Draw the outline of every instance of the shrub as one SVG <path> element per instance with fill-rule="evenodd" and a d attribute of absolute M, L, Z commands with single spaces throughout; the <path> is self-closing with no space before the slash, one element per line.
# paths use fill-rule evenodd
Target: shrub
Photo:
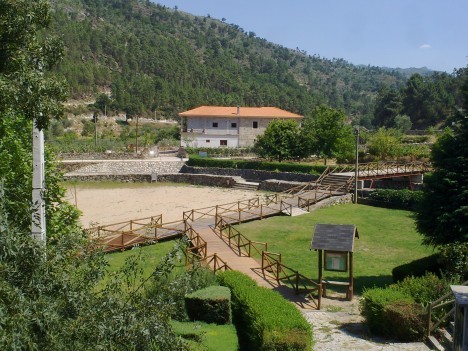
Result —
<path fill-rule="evenodd" d="M 413 299 L 397 289 L 379 288 L 372 288 L 364 291 L 360 304 L 361 313 L 364 317 L 371 332 L 383 336 L 388 336 L 388 329 L 390 329 L 385 318 L 384 313 L 385 307 L 393 303 L 399 302 L 409 304 L 415 303 Z"/>
<path fill-rule="evenodd" d="M 311 327 L 298 310 L 278 293 L 262 287 L 257 286 L 253 280 L 240 272 L 228 271 L 217 275 L 221 284 L 231 289 L 233 319 L 240 337 L 240 343 L 250 350 L 310 350 L 312 339 Z"/>
<path fill-rule="evenodd" d="M 402 341 L 415 341 L 420 340 L 424 337 L 426 313 L 422 306 L 417 304 L 404 301 L 397 301 L 390 303 L 384 307 L 383 316 L 383 322 L 385 326 L 386 334 L 385 336 Z"/>
<path fill-rule="evenodd" d="M 246 161 L 245 160 L 223 159 L 203 158 L 191 155 L 187 164 L 188 166 L 203 167 L 234 168 L 235 169 L 249 169 L 269 171 L 290 172 L 294 173 L 317 174 L 321 174 L 327 167 L 323 165 L 309 165 L 297 163 L 279 162 Z"/>
<path fill-rule="evenodd" d="M 369 198 L 373 200 L 380 201 L 386 203 L 391 204 L 399 208 L 408 210 L 409 209 L 413 209 L 420 200 L 422 195 L 422 191 L 413 191 L 406 189 L 400 190 L 384 189 L 380 189 L 374 191 L 370 193 Z"/>
<path fill-rule="evenodd" d="M 231 296 L 229 288 L 220 286 L 212 286 L 199 290 L 185 296 L 185 306 L 190 320 L 202 321 L 207 323 L 228 324 L 231 322 Z"/>
<path fill-rule="evenodd" d="M 443 268 L 445 274 L 449 277 L 455 281 L 463 281 L 468 279 L 468 243 L 455 243 L 443 245 L 439 247 L 440 251 L 440 263 Z"/>
<path fill-rule="evenodd" d="M 413 298 L 415 302 L 425 306 L 434 301 L 446 293 L 450 291 L 448 283 L 444 280 L 432 273 L 427 273 L 426 275 L 419 277 L 408 277 L 396 284 L 392 285 L 392 288 L 398 290 L 404 294 Z"/>
<path fill-rule="evenodd" d="M 393 268 L 392 273 L 393 282 L 396 283 L 403 280 L 408 277 L 414 276 L 415 277 L 419 277 L 424 275 L 428 272 L 439 273 L 440 269 L 440 265 L 438 262 L 440 254 L 432 254 L 434 255 L 427 256 Z"/>

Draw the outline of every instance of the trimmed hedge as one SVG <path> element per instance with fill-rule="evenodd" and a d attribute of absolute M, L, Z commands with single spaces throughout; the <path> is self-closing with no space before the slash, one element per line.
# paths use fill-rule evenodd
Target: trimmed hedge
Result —
<path fill-rule="evenodd" d="M 218 275 L 220 284 L 231 288 L 233 320 L 240 338 L 241 350 L 256 350 L 263 351 L 267 350 L 302 351 L 311 350 L 312 338 L 311 326 L 296 307 L 286 300 L 278 293 L 266 288 L 257 286 L 253 280 L 240 272 L 232 271 L 227 271 Z"/>
<path fill-rule="evenodd" d="M 390 327 L 385 319 L 384 312 L 385 307 L 393 303 L 408 304 L 413 304 L 414 300 L 402 292 L 395 289 L 383 288 L 373 288 L 371 289 L 367 289 L 363 292 L 360 304 L 361 313 L 365 319 L 370 331 L 375 334 L 383 336 L 388 336 Z"/>
<path fill-rule="evenodd" d="M 231 294 L 229 288 L 221 286 L 212 286 L 199 290 L 185 296 L 185 302 L 186 310 L 190 320 L 195 321 L 202 321 L 207 323 L 228 324 L 231 322 Z"/>
<path fill-rule="evenodd" d="M 369 195 L 369 199 L 386 203 L 391 204 L 393 208 L 398 208 L 408 210 L 414 209 L 419 202 L 422 196 L 422 191 L 413 191 L 406 189 L 401 190 L 385 189 L 381 189 L 373 191 Z"/>
<path fill-rule="evenodd" d="M 283 172 L 313 174 L 322 174 L 325 170 L 327 166 L 323 165 L 309 165 L 297 163 L 279 162 L 270 162 L 254 161 L 230 159 L 221 159 L 205 158 L 191 155 L 186 164 L 189 166 L 198 167 L 210 167 L 225 168 L 244 169 L 248 169 Z"/>
<path fill-rule="evenodd" d="M 420 277 L 424 275 L 428 272 L 439 273 L 441 267 L 438 261 L 440 256 L 439 254 L 432 254 L 434 255 L 427 256 L 393 268 L 392 273 L 393 282 L 396 283 L 403 280 L 408 277 L 414 276 L 415 277 Z"/>

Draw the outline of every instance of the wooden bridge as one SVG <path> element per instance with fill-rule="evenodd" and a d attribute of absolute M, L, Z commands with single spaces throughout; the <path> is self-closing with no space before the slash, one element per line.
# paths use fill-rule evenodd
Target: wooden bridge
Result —
<path fill-rule="evenodd" d="M 304 307 L 321 308 L 322 285 L 283 264 L 281 254 L 269 252 L 267 243 L 251 241 L 231 225 L 278 215 L 287 215 L 292 216 L 304 213 L 313 205 L 327 198 L 348 193 L 354 182 L 354 169 L 349 166 L 336 166 L 327 168 L 317 181 L 298 186 L 281 193 L 254 197 L 250 199 L 183 212 L 183 220 L 167 223 L 163 222 L 162 215 L 97 227 L 89 229 L 90 237 L 96 239 L 97 244 L 106 252 L 125 249 L 140 244 L 149 244 L 166 239 L 185 236 L 190 243 L 186 253 L 187 267 L 201 262 L 215 271 L 233 269 L 243 272 L 263 286 L 277 290 L 290 300 Z M 364 164 L 359 166 L 359 179 L 421 174 L 427 170 L 427 165 L 422 163 L 402 164 L 388 163 Z"/>

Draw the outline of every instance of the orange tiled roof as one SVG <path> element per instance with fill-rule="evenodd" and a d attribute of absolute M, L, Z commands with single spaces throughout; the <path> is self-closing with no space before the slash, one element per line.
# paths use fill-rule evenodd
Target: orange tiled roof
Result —
<path fill-rule="evenodd" d="M 293 113 L 274 107 L 232 107 L 210 106 L 201 106 L 194 109 L 179 113 L 179 116 L 186 117 L 223 117 L 230 118 L 234 117 L 245 118 L 291 118 L 296 119 L 303 118 L 303 116 Z"/>

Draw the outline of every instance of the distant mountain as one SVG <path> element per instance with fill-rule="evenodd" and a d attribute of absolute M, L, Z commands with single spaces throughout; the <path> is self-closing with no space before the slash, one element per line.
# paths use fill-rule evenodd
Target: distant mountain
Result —
<path fill-rule="evenodd" d="M 111 91 L 110 98 L 102 95 L 98 99 L 105 102 L 107 108 L 132 114 L 151 115 L 155 112 L 166 117 L 176 117 L 178 112 L 202 105 L 275 106 L 308 116 L 316 105 L 324 103 L 332 107 L 344 109 L 347 115 L 354 119 L 372 120 L 377 93 L 382 85 L 394 89 L 399 89 L 405 85 L 407 80 L 405 72 L 368 66 L 364 67 L 353 65 L 342 59 L 327 59 L 298 50 L 291 50 L 258 37 L 252 32 L 246 32 L 238 26 L 208 17 L 194 16 L 144 0 L 51 0 L 54 13 L 51 31 L 62 38 L 65 46 L 65 59 L 55 71 L 69 82 L 71 98 L 96 97 L 103 91 Z"/>

